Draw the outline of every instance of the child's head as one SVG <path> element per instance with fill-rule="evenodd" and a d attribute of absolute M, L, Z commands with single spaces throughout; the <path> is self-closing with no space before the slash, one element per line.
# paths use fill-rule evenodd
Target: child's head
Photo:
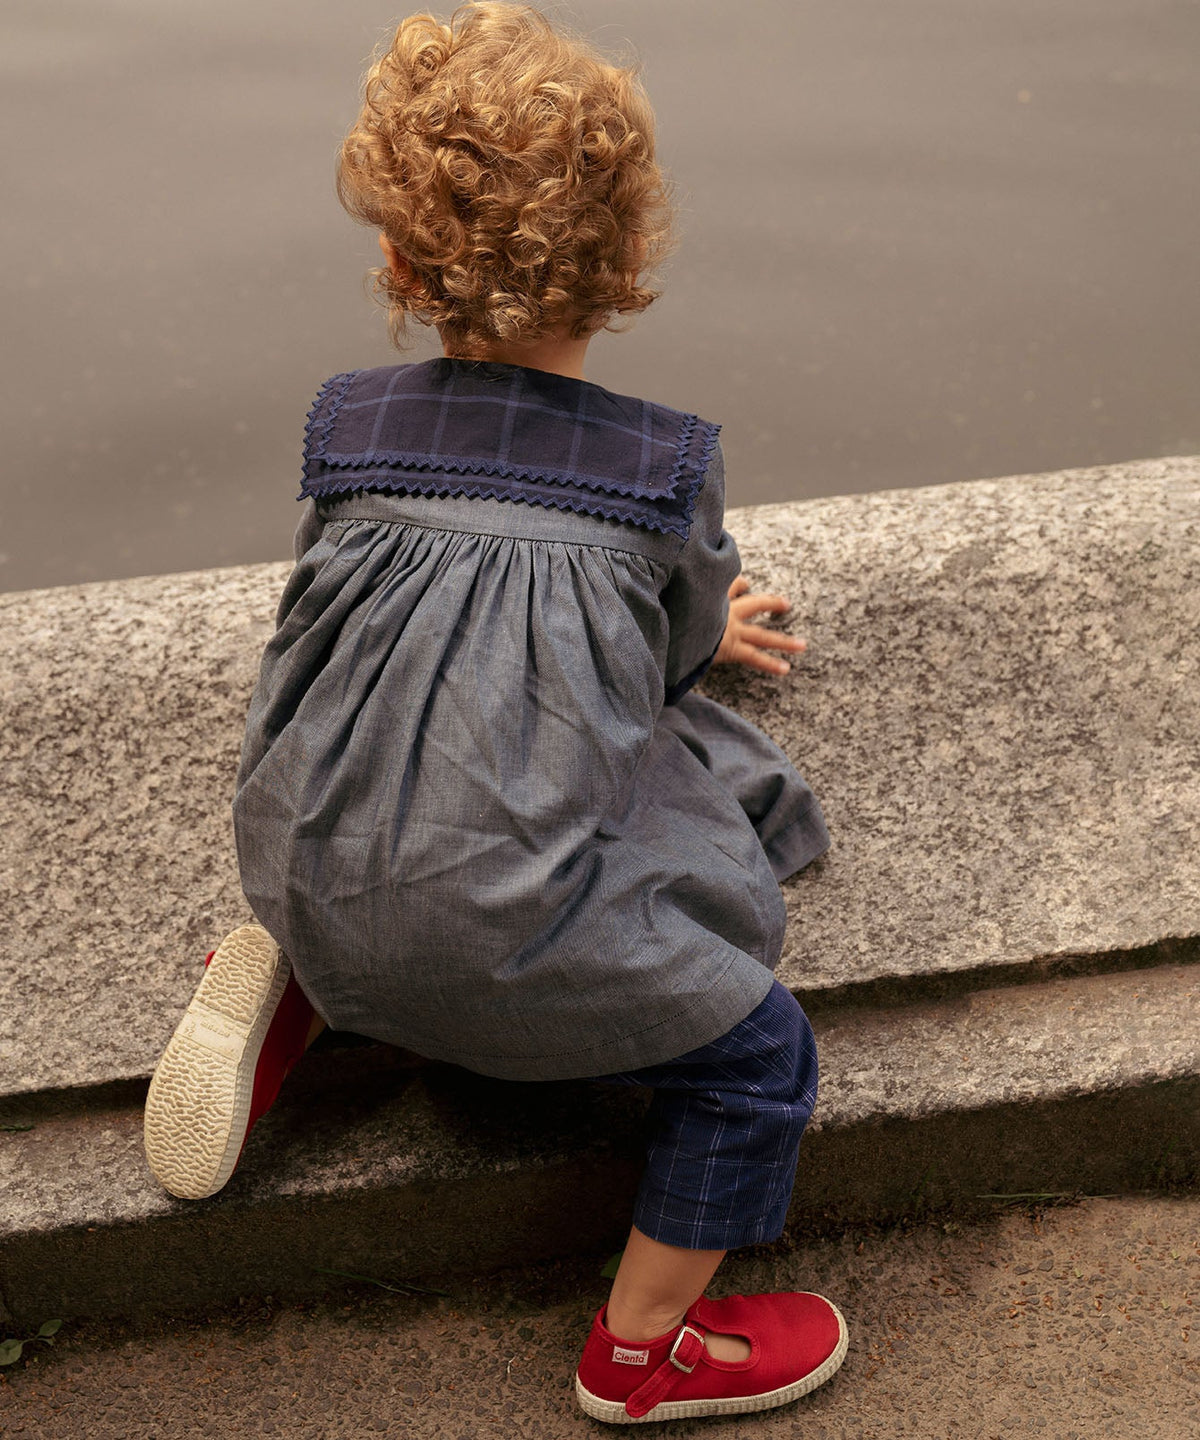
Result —
<path fill-rule="evenodd" d="M 462 350 L 492 342 L 522 342 L 557 333 L 579 338 L 605 327 L 615 315 L 641 312 L 657 295 L 638 279 L 664 256 L 671 243 L 668 186 L 654 158 L 653 112 L 633 72 L 609 64 L 582 41 L 557 33 L 540 13 L 525 6 L 481 0 L 458 8 L 446 25 L 425 14 L 408 18 L 367 72 L 361 114 L 342 146 L 337 193 L 350 214 L 382 231 L 406 266 L 376 272 L 376 285 L 388 304 L 393 335 L 401 338 L 406 316 L 437 326 Z"/>

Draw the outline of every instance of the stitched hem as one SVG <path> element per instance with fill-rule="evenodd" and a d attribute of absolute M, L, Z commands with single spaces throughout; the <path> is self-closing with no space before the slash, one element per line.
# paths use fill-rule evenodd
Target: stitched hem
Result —
<path fill-rule="evenodd" d="M 589 499 L 579 492 L 571 492 L 564 487 L 561 494 L 520 492 L 469 481 L 448 484 L 420 483 L 394 477 L 379 477 L 365 483 L 363 479 L 325 480 L 304 489 L 295 498 L 300 501 L 356 492 L 367 493 L 375 492 L 420 495 L 428 497 L 470 497 L 539 505 L 629 523 L 664 534 L 675 534 L 686 539 L 690 524 L 681 516 L 665 516 L 598 498 Z"/>
<path fill-rule="evenodd" d="M 664 705 L 672 705 L 676 703 L 703 678 L 714 662 L 720 643 L 719 641 L 711 655 L 679 681 L 667 690 L 664 700 Z"/>
<path fill-rule="evenodd" d="M 822 815 L 814 802 L 804 815 L 778 834 L 771 836 L 763 848 L 775 878 L 781 883 L 804 868 L 830 848 L 831 839 Z"/>
<path fill-rule="evenodd" d="M 686 451 L 675 461 L 675 471 L 664 488 L 651 488 L 614 477 L 473 457 L 437 454 L 421 451 L 370 451 L 357 454 L 323 454 L 314 456 L 315 465 L 328 470 L 372 471 L 397 469 L 442 474 L 489 477 L 564 486 L 575 486 L 600 493 L 615 494 L 636 499 L 665 500 L 675 497 L 679 477 L 695 468 Z M 687 416 L 686 436 L 680 443 L 681 449 L 688 444 L 697 421 L 696 416 Z M 326 476 L 317 476 L 315 484 L 326 483 Z M 689 474 L 689 487 L 696 479 Z"/>
<path fill-rule="evenodd" d="M 652 1240 L 684 1249 L 725 1250 L 771 1242 L 783 1235 L 791 1190 L 789 1186 L 788 1202 L 768 1215 L 755 1217 L 752 1221 L 728 1222 L 699 1221 L 691 1223 L 666 1219 L 654 1211 L 649 1200 L 644 1211 L 640 1202 L 635 1204 L 632 1223 Z"/>
<path fill-rule="evenodd" d="M 751 1013 L 763 999 L 774 982 L 773 971 L 745 952 L 735 951 L 713 981 L 692 1003 L 637 1030 L 626 1033 L 617 1041 L 602 1041 L 593 1046 L 572 1046 L 558 1051 L 521 1054 L 455 1050 L 453 1054 L 440 1046 L 437 1057 L 482 1074 L 497 1074 L 500 1065 L 507 1075 L 515 1077 L 517 1071 L 555 1070 L 555 1078 L 592 1079 L 664 1062 L 719 1037 Z M 593 1063 L 586 1058 L 597 1052 L 608 1052 L 651 1037 L 657 1032 L 670 1033 L 698 1010 L 706 1010 L 715 1015 L 729 1008 L 730 1018 L 715 1019 L 703 1038 L 687 1044 L 670 1046 L 669 1053 L 656 1059 L 616 1058 L 609 1062 Z M 736 985 L 742 996 L 733 1006 L 715 1007 L 710 1003 L 714 992 L 724 985 L 735 966 L 751 967 L 757 980 L 761 971 L 761 993 L 745 998 L 751 987 L 746 981 Z M 420 1042 L 414 1039 L 412 1048 L 423 1054 Z M 566 1070 L 553 1062 L 570 1061 Z"/>

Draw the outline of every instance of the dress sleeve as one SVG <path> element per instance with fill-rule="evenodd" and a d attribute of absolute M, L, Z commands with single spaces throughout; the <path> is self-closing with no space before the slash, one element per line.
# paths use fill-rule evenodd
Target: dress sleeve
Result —
<path fill-rule="evenodd" d="M 321 537 L 324 529 L 324 522 L 317 513 L 314 499 L 310 497 L 304 503 L 303 512 L 294 536 L 294 557 L 297 565 L 303 557 Z"/>
<path fill-rule="evenodd" d="M 724 529 L 724 460 L 717 444 L 696 501 L 691 527 L 661 598 L 670 625 L 665 680 L 667 705 L 677 702 L 707 671 L 723 636 L 728 614 L 728 589 L 742 568 L 735 541 Z"/>

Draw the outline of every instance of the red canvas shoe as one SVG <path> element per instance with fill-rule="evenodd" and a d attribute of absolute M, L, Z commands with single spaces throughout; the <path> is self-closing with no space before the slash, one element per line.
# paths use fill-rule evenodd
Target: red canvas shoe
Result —
<path fill-rule="evenodd" d="M 848 1340 L 844 1319 L 836 1307 L 819 1295 L 793 1292 L 729 1297 L 715 1302 L 702 1296 L 687 1313 L 680 1327 L 649 1342 L 624 1342 L 604 1326 L 606 1307 L 596 1316 L 576 1378 L 576 1393 L 583 1411 L 597 1420 L 622 1424 L 759 1411 L 785 1404 L 811 1391 L 832 1376 L 844 1361 Z M 751 1348 L 747 1360 L 727 1363 L 710 1356 L 703 1339 L 708 1332 L 745 1337 Z"/>
<path fill-rule="evenodd" d="M 221 1189 L 233 1173 L 250 1129 L 273 1103 L 285 1076 L 304 1051 L 314 1012 L 291 972 L 290 962 L 263 928 L 253 923 L 234 930 L 207 959 L 205 975 L 153 1074 L 147 1097 L 144 1128 L 145 1147 L 151 1171 L 168 1191 L 182 1198 L 204 1198 Z"/>

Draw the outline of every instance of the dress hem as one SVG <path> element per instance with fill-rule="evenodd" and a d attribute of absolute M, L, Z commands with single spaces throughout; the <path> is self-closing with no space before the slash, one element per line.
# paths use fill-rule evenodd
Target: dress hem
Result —
<path fill-rule="evenodd" d="M 749 955 L 736 957 L 710 988 L 688 1010 L 665 1017 L 649 1030 L 607 1044 L 589 1049 L 581 1065 L 582 1050 L 561 1051 L 548 1055 L 504 1056 L 457 1051 L 452 1053 L 442 1046 L 433 1054 L 417 1040 L 399 1043 L 433 1061 L 452 1064 L 476 1074 L 523 1083 L 596 1080 L 615 1073 L 666 1063 L 720 1038 L 749 1015 L 762 1002 L 774 982 L 774 972 Z M 680 1041 L 679 1020 L 701 1010 L 711 1018 Z M 649 1039 L 653 1030 L 676 1037 L 664 1047 L 645 1043 L 639 1047 L 629 1042 Z"/>
<path fill-rule="evenodd" d="M 802 816 L 777 835 L 771 837 L 763 847 L 776 881 L 783 882 L 806 867 L 830 849 L 831 839 L 820 813 L 814 814 L 816 807 L 812 807 Z M 814 819 L 819 828 L 814 829 Z"/>

